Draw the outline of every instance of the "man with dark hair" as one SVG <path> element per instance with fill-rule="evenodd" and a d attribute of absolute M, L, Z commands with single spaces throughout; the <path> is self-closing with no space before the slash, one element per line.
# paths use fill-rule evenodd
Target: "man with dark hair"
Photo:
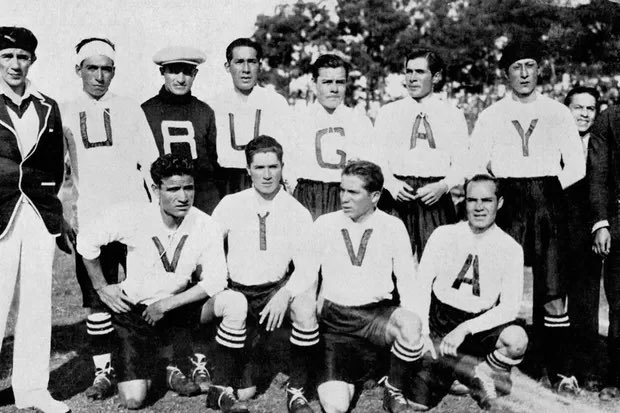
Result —
<path fill-rule="evenodd" d="M 599 307 L 601 268 L 601 258 L 592 252 L 592 241 L 589 204 L 588 180 L 584 178 L 566 189 L 568 226 L 571 241 L 568 245 L 568 274 L 569 280 L 567 293 L 569 305 L 568 309 L 575 343 L 572 361 L 576 377 L 587 391 L 601 391 L 602 379 L 598 371 L 599 339 Z M 584 153 L 587 155 L 591 127 L 597 114 L 599 94 L 595 88 L 577 86 L 569 91 L 564 102 L 572 114 L 580 135 Z"/>
<path fill-rule="evenodd" d="M 568 109 L 560 103 L 536 92 L 541 54 L 541 45 L 527 41 L 515 41 L 505 47 L 499 64 L 506 74 L 509 92 L 505 97 L 489 107 L 480 114 L 472 136 L 471 157 L 475 164 L 475 173 L 491 173 L 501 179 L 504 192 L 504 207 L 498 211 L 497 224 L 523 246 L 526 264 L 532 265 L 533 279 L 533 320 L 536 338 L 541 338 L 544 351 L 543 360 L 549 380 L 554 388 L 560 392 L 579 393 L 577 380 L 569 372 L 570 323 L 566 307 L 567 257 L 566 199 L 563 190 L 582 178 L 585 172 L 583 150 L 574 121 Z"/>
<path fill-rule="evenodd" d="M 130 409 L 137 409 L 143 406 L 156 371 L 158 350 L 166 348 L 173 330 L 177 326 L 187 327 L 199 323 L 211 323 L 216 317 L 221 318 L 216 338 L 224 365 L 230 369 L 240 357 L 244 345 L 247 302 L 241 294 L 225 289 L 227 274 L 223 247 L 218 227 L 208 215 L 192 206 L 194 195 L 194 171 L 191 159 L 169 154 L 156 159 L 151 168 L 154 192 L 159 206 L 130 203 L 115 205 L 83 227 L 78 235 L 77 247 L 83 258 L 91 280 L 96 290 L 109 290 L 101 299 L 113 314 L 112 320 L 119 337 L 117 372 L 119 394 L 123 405 Z M 104 277 L 99 259 L 100 247 L 114 241 L 122 242 L 128 247 L 126 279 L 119 284 L 108 284 Z M 225 412 L 248 412 L 247 408 L 236 401 L 231 389 L 233 370 L 223 373 L 223 386 L 211 385 L 207 395 L 207 408 L 220 408 Z"/>
<path fill-rule="evenodd" d="M 294 195 L 311 213 L 314 219 L 325 213 L 340 210 L 340 174 L 347 162 L 352 159 L 367 159 L 374 154 L 371 136 L 372 124 L 367 117 L 344 105 L 347 82 L 348 64 L 336 54 L 325 54 L 320 56 L 312 66 L 313 81 L 316 91 L 317 101 L 301 110 L 296 117 L 297 138 L 293 145 L 295 149 L 291 154 L 290 171 L 291 181 L 288 181 L 294 189 Z"/>
<path fill-rule="evenodd" d="M 290 319 L 292 326 L 290 337 L 290 377 L 287 387 L 287 410 L 292 413 L 312 413 L 303 389 L 307 385 L 308 371 L 317 358 L 319 335 L 316 313 L 316 285 L 313 277 L 307 273 L 308 266 L 304 261 L 312 220 L 308 211 L 282 188 L 283 148 L 277 141 L 269 136 L 262 135 L 249 142 L 245 148 L 247 171 L 252 180 L 253 187 L 224 197 L 212 215 L 222 229 L 228 243 L 227 261 L 231 288 L 244 294 L 248 301 L 248 325 L 259 338 L 248 342 L 261 342 L 264 346 L 273 336 L 273 331 L 281 327 L 285 318 Z M 256 393 L 256 385 L 251 373 L 252 359 L 238 391 L 240 399 L 248 399 Z M 256 345 L 249 349 L 250 359 L 257 354 Z"/>
<path fill-rule="evenodd" d="M 62 205 L 56 196 L 63 182 L 63 142 L 60 112 L 55 101 L 40 93 L 27 77 L 30 68 L 36 59 L 35 51 L 38 41 L 29 29 L 18 27 L 0 27 L 0 255 L 2 259 L 2 269 L 0 277 L 0 348 L 5 334 L 6 324 L 12 301 L 16 303 L 16 321 L 13 354 L 12 386 L 16 408 L 36 408 L 45 413 L 64 413 L 69 411 L 67 405 L 52 398 L 47 389 L 49 378 L 49 360 L 51 340 L 51 313 L 52 267 L 55 249 L 54 240 L 63 231 Z M 63 245 L 59 238 L 59 246 Z"/>
<path fill-rule="evenodd" d="M 294 131 L 292 125 L 292 113 L 285 98 L 274 91 L 258 86 L 258 76 L 263 55 L 261 46 L 251 39 L 239 38 L 230 43 L 226 50 L 226 58 L 225 69 L 231 76 L 233 87 L 215 98 L 213 106 L 216 115 L 217 133 L 217 161 L 220 167 L 218 171 L 218 184 L 221 197 L 251 187 L 251 180 L 247 174 L 244 149 L 249 141 L 261 135 L 267 135 L 276 138 L 284 147 L 287 153 L 293 152 L 286 149 Z"/>
<path fill-rule="evenodd" d="M 620 398 L 620 241 L 620 208 L 618 188 L 620 181 L 620 167 L 618 163 L 619 155 L 618 151 L 620 139 L 620 106 L 615 105 L 600 114 L 596 119 L 590 131 L 590 138 L 588 148 L 587 171 L 591 216 L 592 232 L 594 236 L 592 250 L 604 260 L 604 271 L 603 275 L 606 295 L 609 305 L 609 324 L 607 344 L 609 357 L 608 374 L 604 388 L 599 395 L 600 399 L 607 401 Z"/>
<path fill-rule="evenodd" d="M 164 80 L 164 84 L 157 95 L 144 102 L 142 106 L 154 136 L 160 154 L 170 153 L 181 154 L 191 157 L 197 163 L 196 193 L 195 206 L 210 215 L 219 201 L 219 193 L 215 184 L 215 172 L 217 168 L 216 137 L 216 128 L 214 111 L 209 105 L 193 96 L 191 90 L 198 73 L 198 66 L 207 59 L 202 51 L 190 47 L 180 46 L 171 46 L 158 51 L 153 58 L 154 63 L 159 66 L 159 70 Z"/>
<path fill-rule="evenodd" d="M 319 311 L 325 345 L 324 370 L 320 378 L 318 390 L 321 405 L 326 413 L 344 413 L 348 411 L 356 389 L 370 367 L 362 356 L 369 347 L 385 352 L 390 349 L 389 373 L 385 379 L 384 409 L 391 413 L 415 411 L 416 406 L 406 400 L 402 393 L 409 375 L 416 370 L 424 346 L 421 340 L 421 321 L 415 314 L 415 292 L 414 288 L 415 264 L 408 235 L 402 221 L 376 208 L 384 184 L 380 167 L 368 161 L 354 161 L 343 168 L 340 194 L 342 210 L 320 216 L 314 224 L 309 254 L 311 254 L 311 273 L 315 278 L 320 268 L 323 278 L 319 299 Z M 394 275 L 401 301 L 399 306 L 393 302 Z"/>
<path fill-rule="evenodd" d="M 495 225 L 495 218 L 503 203 L 497 179 L 487 175 L 477 175 L 465 183 L 466 221 L 437 228 L 430 237 L 418 270 L 418 284 L 416 288 L 423 336 L 429 336 L 439 353 L 424 357 L 423 366 L 413 378 L 409 399 L 430 409 L 437 405 L 448 392 L 455 377 L 472 387 L 474 397 L 482 408 L 489 408 L 494 404 L 498 393 L 507 394 L 511 389 L 510 369 L 521 361 L 527 347 L 527 335 L 522 327 L 514 324 L 520 308 L 523 288 L 523 250 L 515 240 Z"/>
<path fill-rule="evenodd" d="M 150 197 L 144 183 L 150 181 L 148 170 L 152 161 L 157 158 L 157 150 L 149 126 L 138 103 L 129 98 L 118 96 L 108 90 L 115 75 L 115 46 L 110 40 L 101 38 L 89 38 L 81 41 L 76 45 L 75 72 L 82 80 L 82 91 L 76 99 L 61 104 L 65 139 L 70 157 L 73 183 L 77 193 L 76 212 L 73 223 L 73 230 L 77 231 L 108 208 L 120 202 L 141 202 L 146 205 Z M 95 291 L 80 256 L 76 253 L 76 276 L 82 292 L 84 307 L 91 309 L 86 321 L 87 334 L 95 368 L 95 378 L 92 385 L 86 391 L 86 396 L 91 399 L 102 399 L 112 395 L 115 389 L 111 355 L 113 332 L 111 317 L 101 299 L 109 292 L 105 290 Z M 107 282 L 112 284 L 118 282 L 119 265 L 125 266 L 126 247 L 116 242 L 102 247 L 101 262 Z"/>
<path fill-rule="evenodd" d="M 468 143 L 468 131 L 464 115 L 459 109 L 440 99 L 433 89 L 442 82 L 445 75 L 443 61 L 437 53 L 428 49 L 415 49 L 404 60 L 405 83 L 409 96 L 380 108 L 375 124 L 375 132 L 385 152 L 384 166 L 386 178 L 386 188 L 392 196 L 382 199 L 381 207 L 388 209 L 394 208 L 407 227 L 412 245 L 419 259 L 430 235 L 437 226 L 456 222 L 456 213 L 449 190 L 463 183 L 464 171 L 462 157 L 466 154 Z"/>

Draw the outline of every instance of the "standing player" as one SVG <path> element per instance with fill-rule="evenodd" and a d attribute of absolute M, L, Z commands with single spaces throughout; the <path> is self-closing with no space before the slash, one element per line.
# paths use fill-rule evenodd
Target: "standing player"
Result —
<path fill-rule="evenodd" d="M 529 42 L 512 42 L 504 50 L 499 64 L 507 76 L 509 92 L 506 97 L 492 105 L 480 114 L 472 137 L 471 158 L 475 160 L 476 172 L 491 171 L 493 175 L 500 178 L 505 202 L 498 214 L 497 224 L 523 246 L 526 263 L 531 264 L 533 273 L 533 320 L 537 336 L 542 338 L 547 373 L 553 387 L 559 391 L 578 393 L 577 381 L 568 372 L 569 317 L 566 308 L 566 254 L 567 250 L 566 203 L 563 190 L 583 177 L 585 172 L 583 150 L 572 115 L 565 106 L 536 92 L 542 46 Z"/>
<path fill-rule="evenodd" d="M 160 154 L 172 153 L 190 156 L 197 164 L 196 197 L 194 205 L 210 215 L 220 199 L 215 183 L 215 171 L 217 167 L 215 115 L 210 106 L 191 95 L 191 88 L 198 72 L 197 66 L 205 61 L 205 55 L 199 50 L 187 47 L 175 46 L 162 49 L 156 53 L 153 59 L 164 79 L 164 84 L 158 94 L 142 104 Z"/>
<path fill-rule="evenodd" d="M 449 190 L 463 181 L 462 157 L 466 154 L 468 143 L 468 132 L 465 117 L 460 110 L 441 100 L 433 92 L 434 87 L 442 82 L 445 66 L 440 56 L 430 49 L 415 49 L 405 58 L 405 83 L 410 96 L 385 106 L 379 111 L 375 124 L 375 132 L 385 148 L 386 187 L 395 201 L 393 205 L 406 226 L 413 246 L 419 259 L 430 235 L 437 226 L 456 222 L 456 214 Z"/>
<path fill-rule="evenodd" d="M 0 27 L 0 255 L 2 259 L 0 279 L 0 348 L 3 340 L 8 315 L 15 295 L 17 315 L 13 359 L 12 385 L 16 408 L 34 407 L 45 413 L 63 413 L 71 411 L 64 403 L 54 400 L 48 392 L 50 347 L 51 343 L 51 307 L 52 267 L 55 249 L 54 240 L 62 231 L 62 207 L 57 195 L 63 181 L 63 143 L 60 113 L 55 101 L 41 94 L 27 78 L 29 70 L 36 59 L 35 51 L 38 41 L 29 29 L 18 27 Z"/>
<path fill-rule="evenodd" d="M 571 241 L 568 246 L 569 250 L 569 282 L 568 287 L 569 315 L 574 336 L 575 350 L 572 358 L 576 376 L 579 382 L 583 384 L 583 388 L 590 391 L 601 391 L 601 375 L 597 372 L 597 357 L 600 353 L 599 348 L 599 305 L 601 270 L 601 259 L 592 250 L 592 241 L 587 180 L 584 178 L 566 189 L 568 225 Z M 597 114 L 599 94 L 596 89 L 588 87 L 575 87 L 568 92 L 564 102 L 571 112 L 578 128 L 584 152 L 587 155 L 591 127 Z"/>
<path fill-rule="evenodd" d="M 510 369 L 521 361 L 527 346 L 527 336 L 523 328 L 514 324 L 520 308 L 523 288 L 523 250 L 515 240 L 494 224 L 496 216 L 503 203 L 497 180 L 487 175 L 477 175 L 465 184 L 466 221 L 437 228 L 430 237 L 419 267 L 416 293 L 420 296 L 419 304 L 423 336 L 429 335 L 438 351 L 441 358 L 434 360 L 427 355 L 424 359 L 423 366 L 414 377 L 409 399 L 428 408 L 435 407 L 448 392 L 457 374 L 462 373 L 458 362 L 464 355 L 484 357 L 485 361 L 475 365 L 472 381 L 473 395 L 483 409 L 492 406 L 498 392 L 508 394 L 511 388 Z M 462 374 L 458 378 L 463 382 L 469 382 Z"/>
<path fill-rule="evenodd" d="M 256 42 L 247 38 L 238 38 L 229 44 L 226 50 L 226 60 L 225 67 L 232 79 L 232 88 L 219 96 L 214 101 L 217 126 L 217 160 L 220 167 L 218 174 L 220 196 L 224 196 L 251 187 L 251 180 L 247 173 L 244 149 L 250 140 L 261 135 L 268 135 L 277 139 L 286 150 L 288 141 L 293 134 L 292 121 L 292 112 L 283 96 L 257 85 L 262 56 L 262 47 Z"/>
<path fill-rule="evenodd" d="M 225 289 L 227 276 L 223 247 L 218 227 L 208 215 L 193 207 L 194 189 L 194 168 L 190 159 L 169 154 L 156 159 L 151 168 L 153 188 L 159 206 L 128 203 L 116 205 L 82 227 L 78 237 L 77 247 L 84 259 L 91 280 L 96 290 L 102 292 L 102 300 L 112 312 L 114 326 L 118 333 L 120 342 L 117 367 L 119 395 L 123 404 L 130 409 L 140 408 L 147 396 L 155 370 L 157 354 L 169 338 L 171 328 L 178 325 L 186 326 L 213 321 L 215 317 L 221 317 L 216 340 L 226 361 L 225 365 L 232 369 L 244 346 L 247 302 L 241 294 Z M 115 240 L 127 245 L 127 278 L 119 284 L 110 284 L 105 280 L 99 258 L 101 247 Z M 210 385 L 207 397 L 207 408 L 220 408 L 225 412 L 248 412 L 247 408 L 238 403 L 229 387 L 232 375 L 230 371 L 225 373 L 224 386 Z M 198 280 L 196 285 L 189 287 L 194 277 Z"/>
<path fill-rule="evenodd" d="M 338 55 L 326 54 L 319 57 L 312 67 L 313 80 L 316 90 L 317 101 L 303 109 L 296 117 L 297 139 L 293 145 L 295 149 L 291 154 L 288 168 L 293 170 L 291 185 L 296 185 L 294 192 L 295 196 L 311 213 L 314 219 L 325 213 L 340 210 L 340 181 L 341 171 L 350 159 L 367 159 L 373 152 L 371 146 L 372 125 L 369 119 L 343 104 L 347 84 L 348 66 Z"/>
<path fill-rule="evenodd" d="M 615 105 L 604 111 L 595 121 L 591 130 L 587 163 L 590 205 L 592 216 L 590 223 L 594 224 L 591 231 L 594 235 L 592 250 L 604 260 L 604 279 L 605 291 L 609 306 L 609 325 L 607 342 L 609 359 L 608 374 L 606 386 L 599 395 L 600 399 L 607 401 L 620 398 L 620 219 L 620 195 L 618 191 L 620 180 L 620 169 L 618 148 L 620 148 L 620 106 Z"/>
<path fill-rule="evenodd" d="M 303 271 L 309 267 L 303 262 L 312 220 L 307 210 L 282 188 L 283 148 L 275 139 L 262 135 L 249 142 L 245 148 L 247 163 L 247 171 L 252 180 L 253 187 L 224 197 L 212 215 L 220 225 L 228 242 L 228 268 L 231 288 L 244 294 L 249 304 L 248 323 L 259 330 L 258 334 L 266 339 L 273 337 L 270 333 L 281 327 L 283 320 L 288 317 L 292 324 L 290 339 L 290 379 L 287 386 L 287 408 L 290 413 L 312 413 L 303 391 L 311 364 L 316 362 L 319 334 L 316 316 L 316 286 L 313 278 Z M 249 381 L 240 385 L 239 396 L 244 399 L 252 397 L 256 390 L 255 384 Z M 296 268 L 290 273 L 291 261 Z"/>
<path fill-rule="evenodd" d="M 389 373 L 385 381 L 384 409 L 390 412 L 414 412 L 416 407 L 405 399 L 402 392 L 409 374 L 415 371 L 423 350 L 420 333 L 421 327 L 420 319 L 412 312 L 415 308 L 414 287 L 415 263 L 406 229 L 399 219 L 376 209 L 383 185 L 383 178 L 380 167 L 367 161 L 356 161 L 347 165 L 342 171 L 341 196 L 342 210 L 320 216 L 314 224 L 310 254 L 313 260 L 311 268 L 315 277 L 320 268 L 323 278 L 319 305 L 325 349 L 325 369 L 318 391 L 322 408 L 328 413 L 343 413 L 348 411 L 356 388 L 369 366 L 360 357 L 362 349 L 374 346 L 383 351 L 391 348 Z M 395 276 L 401 300 L 400 307 L 392 301 L 394 285 L 391 274 Z"/>
<path fill-rule="evenodd" d="M 70 155 L 74 186 L 77 190 L 77 218 L 74 230 L 79 231 L 79 226 L 85 225 L 111 206 L 122 201 L 149 202 L 149 195 L 144 184 L 148 169 L 152 161 L 157 158 L 157 150 L 144 115 L 137 102 L 125 97 L 118 96 L 108 91 L 115 74 L 115 46 L 109 39 L 88 38 L 79 42 L 76 47 L 76 73 L 82 80 L 83 91 L 76 99 L 62 104 L 61 108 L 65 137 Z M 95 379 L 92 386 L 86 390 L 86 397 L 93 399 L 100 399 L 110 396 L 114 392 L 112 367 L 110 353 L 113 330 L 110 315 L 101 301 L 101 291 L 96 291 L 93 287 L 80 256 L 76 253 L 76 274 L 83 296 L 83 305 L 91 310 L 86 325 L 95 367 Z M 101 261 L 107 281 L 112 284 L 118 282 L 118 264 L 125 265 L 126 248 L 117 242 L 103 247 Z"/>

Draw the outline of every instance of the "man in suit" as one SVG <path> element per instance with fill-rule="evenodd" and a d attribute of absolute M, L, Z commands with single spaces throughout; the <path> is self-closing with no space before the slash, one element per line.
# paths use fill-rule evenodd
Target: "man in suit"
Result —
<path fill-rule="evenodd" d="M 592 214 L 593 251 L 604 259 L 604 282 L 607 299 L 609 303 L 609 317 L 608 344 L 609 362 L 607 383 L 599 395 L 601 399 L 606 401 L 620 397 L 620 246 L 618 242 L 620 235 L 620 200 L 619 196 L 620 174 L 620 165 L 618 165 L 618 144 L 620 140 L 620 106 L 613 106 L 601 114 L 595 121 L 590 132 L 590 139 L 588 147 L 587 176 L 589 187 L 590 206 Z"/>
<path fill-rule="evenodd" d="M 4 336 L 7 318 L 15 293 L 18 315 L 15 330 L 12 383 L 16 408 L 36 408 L 45 413 L 64 413 L 70 410 L 64 403 L 54 400 L 47 390 L 49 377 L 49 360 L 51 341 L 51 304 L 52 270 L 56 239 L 63 230 L 62 205 L 56 196 L 63 180 L 63 134 L 59 110 L 56 102 L 40 93 L 27 78 L 30 66 L 36 61 L 35 51 L 38 41 L 31 31 L 20 27 L 0 27 L 0 258 L 0 347 Z"/>

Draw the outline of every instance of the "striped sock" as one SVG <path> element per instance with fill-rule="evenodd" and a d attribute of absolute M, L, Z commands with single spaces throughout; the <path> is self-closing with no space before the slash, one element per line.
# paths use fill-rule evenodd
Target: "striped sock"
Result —
<path fill-rule="evenodd" d="M 424 346 L 422 342 L 413 347 L 410 347 L 396 340 L 393 345 L 391 349 L 391 353 L 399 359 L 405 362 L 413 362 L 421 358 L 423 353 L 422 352 Z"/>
<path fill-rule="evenodd" d="M 411 347 L 397 340 L 396 340 L 391 348 L 390 367 L 388 377 L 389 383 L 394 387 L 398 389 L 402 389 L 406 381 L 406 378 L 415 367 L 422 356 L 424 346 L 422 342 L 419 343 L 413 347 Z"/>
<path fill-rule="evenodd" d="M 570 322 L 569 318 L 568 313 L 566 313 L 559 315 L 544 315 L 544 326 L 550 328 L 555 328 L 570 327 Z"/>
<path fill-rule="evenodd" d="M 554 385 L 559 379 L 560 375 L 571 376 L 570 367 L 570 355 L 572 352 L 571 345 L 572 341 L 570 335 L 571 331 L 569 317 L 567 313 L 557 315 L 544 314 L 543 343 L 543 352 L 549 378 Z"/>
<path fill-rule="evenodd" d="M 237 329 L 226 326 L 222 323 L 218 327 L 216 337 L 216 341 L 222 346 L 234 349 L 242 349 L 244 346 L 246 338 L 246 328 Z"/>
<path fill-rule="evenodd" d="M 497 350 L 495 350 L 487 355 L 485 359 L 488 364 L 495 370 L 506 371 L 510 371 L 512 367 L 518 365 L 524 358 L 513 359 L 503 354 Z"/>
<path fill-rule="evenodd" d="M 106 312 L 96 312 L 88 315 L 86 320 L 87 334 L 91 336 L 97 336 L 109 334 L 113 332 L 114 330 L 111 319 L 111 315 Z"/>
<path fill-rule="evenodd" d="M 304 329 L 295 323 L 293 323 L 293 327 L 291 330 L 290 340 L 291 344 L 302 347 L 306 347 L 315 345 L 319 343 L 319 329 L 318 324 L 310 329 Z"/>

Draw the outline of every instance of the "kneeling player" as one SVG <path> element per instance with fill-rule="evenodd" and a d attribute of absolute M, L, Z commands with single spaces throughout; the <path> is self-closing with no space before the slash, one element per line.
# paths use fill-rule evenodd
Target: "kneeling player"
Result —
<path fill-rule="evenodd" d="M 528 339 L 524 329 L 514 323 L 520 307 L 523 287 L 523 251 L 519 244 L 495 224 L 495 217 L 503 202 L 496 179 L 487 175 L 476 175 L 465 184 L 467 221 L 437 228 L 430 237 L 418 270 L 419 284 L 415 289 L 420 295 L 420 309 L 423 335 L 429 335 L 439 352 L 439 358 L 426 356 L 423 360 L 423 367 L 414 376 L 409 399 L 428 408 L 435 406 L 448 392 L 455 378 L 470 385 L 473 396 L 482 408 L 491 408 L 498 394 L 508 394 L 511 388 L 510 369 L 521 361 L 527 346 Z M 473 355 L 473 373 L 467 370 L 467 363 L 472 361 Z"/>
<path fill-rule="evenodd" d="M 405 399 L 402 392 L 406 377 L 414 370 L 423 350 L 420 332 L 422 324 L 413 311 L 415 264 L 408 235 L 403 222 L 376 208 L 383 185 L 383 176 L 378 166 L 365 160 L 348 164 L 343 170 L 340 189 L 342 210 L 321 216 L 314 224 L 312 249 L 314 274 L 321 268 L 323 280 L 320 296 L 320 315 L 325 344 L 325 370 L 318 391 L 321 404 L 326 413 L 343 413 L 348 411 L 355 392 L 355 386 L 363 377 L 365 351 L 371 346 L 385 351 L 391 347 L 390 361 L 383 406 L 389 412 L 412 412 L 416 407 Z M 394 287 L 392 273 L 396 278 L 402 306 L 395 305 L 392 294 Z"/>
<path fill-rule="evenodd" d="M 303 388 L 306 384 L 309 365 L 315 362 L 319 335 L 316 313 L 316 291 L 315 278 L 302 271 L 309 268 L 300 261 L 306 257 L 305 250 L 312 224 L 311 215 L 302 205 L 284 190 L 281 184 L 283 152 L 282 147 L 276 140 L 268 136 L 262 135 L 251 140 L 245 148 L 247 169 L 252 181 L 252 188 L 224 197 L 214 211 L 213 216 L 223 230 L 228 242 L 228 252 L 227 259 L 231 288 L 244 294 L 248 301 L 248 328 L 256 329 L 261 342 L 274 336 L 270 333 L 281 326 L 284 318 L 289 318 L 292 323 L 290 355 L 291 362 L 290 379 L 287 388 L 287 408 L 290 413 L 312 413 L 304 394 Z M 241 399 L 251 398 L 255 393 L 256 388 L 251 376 L 251 368 L 247 370 L 238 394 Z M 296 267 L 290 274 L 290 262 Z"/>
<path fill-rule="evenodd" d="M 122 402 L 130 409 L 141 408 L 146 398 L 155 370 L 157 354 L 160 349 L 169 345 L 169 329 L 176 327 L 210 322 L 217 317 L 222 317 L 216 338 L 227 366 L 233 366 L 244 346 L 247 303 L 243 295 L 225 289 L 227 274 L 223 248 L 218 227 L 208 215 L 193 207 L 194 189 L 193 166 L 191 160 L 173 155 L 166 155 L 157 159 L 150 169 L 159 206 L 137 207 L 133 204 L 120 205 L 108 211 L 91 225 L 84 227 L 78 236 L 78 250 L 82 255 L 94 287 L 101 292 L 102 301 L 113 311 L 113 322 L 120 339 L 117 370 L 119 380 L 118 389 Z M 123 283 L 108 285 L 103 277 L 99 257 L 101 246 L 116 240 L 128 246 L 127 276 Z M 248 412 L 247 408 L 239 404 L 228 387 L 211 385 L 207 398 L 207 407 L 221 407 L 223 411 Z M 231 373 L 223 378 L 224 385 L 229 385 Z M 198 283 L 190 288 L 193 273 Z M 169 371 L 167 381 L 174 379 Z"/>

